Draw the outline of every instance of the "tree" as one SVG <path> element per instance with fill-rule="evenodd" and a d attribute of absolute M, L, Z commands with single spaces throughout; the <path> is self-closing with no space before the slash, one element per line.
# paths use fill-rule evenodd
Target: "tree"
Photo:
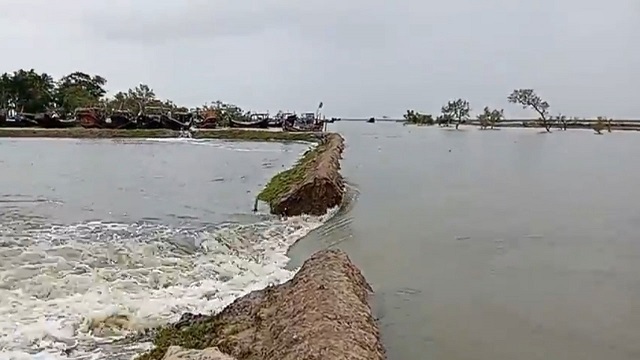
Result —
<path fill-rule="evenodd" d="M 455 128 L 458 129 L 460 124 L 464 122 L 468 119 L 470 111 L 470 105 L 468 101 L 460 99 L 450 101 L 444 106 L 440 109 L 443 115 L 447 120 L 456 120 Z"/>
<path fill-rule="evenodd" d="M 554 120 L 560 129 L 566 131 L 567 129 L 567 119 L 565 115 L 561 114 L 558 114 L 554 119 Z"/>
<path fill-rule="evenodd" d="M 106 79 L 98 75 L 92 76 L 82 72 L 74 72 L 61 78 L 57 83 L 55 94 L 55 103 L 66 113 L 72 113 L 76 108 L 89 106 L 97 104 L 106 93 L 104 86 L 107 82 Z"/>
<path fill-rule="evenodd" d="M 45 73 L 37 73 L 33 69 L 26 71 L 21 69 L 10 74 L 4 73 L 0 78 L 0 93 L 3 108 L 30 113 L 45 112 L 53 105 L 53 94 L 55 85 L 52 77 Z"/>
<path fill-rule="evenodd" d="M 405 119 L 405 123 L 411 124 L 422 125 L 433 125 L 435 122 L 432 115 L 428 114 L 424 114 L 417 112 L 413 110 L 407 110 L 407 113 L 403 115 L 404 119 Z"/>
<path fill-rule="evenodd" d="M 494 126 L 503 119 L 504 115 L 504 110 L 502 109 L 498 110 L 493 108 L 493 110 L 488 107 L 483 108 L 483 113 L 478 115 L 477 118 L 480 124 L 480 129 L 485 129 L 489 127 L 494 130 Z"/>
<path fill-rule="evenodd" d="M 547 132 L 551 132 L 551 124 L 548 118 L 549 115 L 548 110 L 549 106 L 548 102 L 543 100 L 535 93 L 533 89 L 515 89 L 508 97 L 508 101 L 511 103 L 518 104 L 525 108 L 530 108 L 537 112 L 540 117 L 540 120 L 545 128 Z"/>

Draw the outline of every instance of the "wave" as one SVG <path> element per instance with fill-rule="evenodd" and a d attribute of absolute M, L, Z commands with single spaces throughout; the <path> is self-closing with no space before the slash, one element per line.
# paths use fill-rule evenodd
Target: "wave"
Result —
<path fill-rule="evenodd" d="M 105 223 L 96 221 L 70 225 L 44 226 L 29 228 L 19 223 L 3 223 L 0 227 L 0 359 L 84 359 L 119 358 L 127 352 L 140 352 L 141 348 L 116 348 L 114 341 L 134 332 L 177 320 L 183 312 L 204 313 L 217 312 L 237 298 L 251 291 L 289 280 L 295 272 L 285 268 L 289 260 L 285 253 L 292 244 L 335 214 L 335 210 L 322 217 L 303 216 L 286 219 L 271 218 L 252 224 L 228 224 L 199 228 L 179 228 L 149 223 Z"/>

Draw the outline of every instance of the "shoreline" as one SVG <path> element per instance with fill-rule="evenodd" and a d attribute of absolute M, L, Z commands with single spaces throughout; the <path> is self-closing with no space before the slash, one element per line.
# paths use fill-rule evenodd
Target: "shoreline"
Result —
<path fill-rule="evenodd" d="M 532 122 L 531 125 L 525 125 L 521 122 L 509 121 L 494 125 L 494 129 L 480 129 L 480 124 L 476 122 L 469 122 L 460 124 L 460 127 L 474 127 L 480 130 L 513 129 L 529 129 L 533 130 L 537 129 L 545 131 L 545 127 L 541 125 L 537 125 Z M 566 130 L 557 124 L 555 123 L 550 127 L 550 131 L 587 130 L 595 131 L 594 126 L 597 123 L 593 122 L 594 123 L 567 123 Z M 640 123 L 619 123 L 611 122 L 611 131 L 640 131 Z M 405 121 L 396 121 L 405 126 L 432 127 L 448 129 L 446 128 L 455 128 L 455 124 L 448 126 L 439 126 L 436 124 L 421 124 L 409 123 Z M 602 132 L 607 132 L 607 126 L 603 125 Z"/>
<path fill-rule="evenodd" d="M 58 129 L 33 128 L 0 128 L 0 138 L 63 138 L 86 139 L 114 139 L 175 138 L 184 137 L 185 132 L 165 129 L 149 129 L 127 130 L 105 129 L 68 128 Z M 219 129 L 201 129 L 189 132 L 191 138 L 198 139 L 214 139 L 234 141 L 263 141 L 286 142 L 302 141 L 307 142 L 317 142 L 323 137 L 323 133 L 307 132 L 289 132 L 258 129 L 246 129 L 223 128 Z"/>

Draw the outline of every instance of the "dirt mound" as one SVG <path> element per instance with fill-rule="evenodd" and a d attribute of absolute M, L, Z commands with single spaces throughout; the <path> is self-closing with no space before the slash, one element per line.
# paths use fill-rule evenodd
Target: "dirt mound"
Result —
<path fill-rule="evenodd" d="M 280 215 L 295 216 L 303 214 L 322 215 L 332 208 L 341 204 L 344 194 L 344 182 L 340 172 L 340 162 L 344 148 L 344 139 L 338 134 L 331 133 L 324 136 L 316 148 L 307 151 L 294 167 L 276 175 L 259 195 L 258 199 L 268 202 L 272 213 Z"/>
<path fill-rule="evenodd" d="M 177 324 L 161 330 L 154 341 L 156 348 L 139 359 L 162 359 L 170 346 L 180 346 L 187 349 L 204 349 L 214 347 L 238 360 L 318 360 L 322 359 L 381 360 L 386 358 L 384 349 L 380 341 L 379 332 L 367 301 L 371 289 L 363 276 L 344 252 L 336 250 L 325 250 L 317 253 L 307 260 L 292 280 L 280 285 L 253 292 L 237 300 L 215 316 L 195 316 L 190 314 Z"/>

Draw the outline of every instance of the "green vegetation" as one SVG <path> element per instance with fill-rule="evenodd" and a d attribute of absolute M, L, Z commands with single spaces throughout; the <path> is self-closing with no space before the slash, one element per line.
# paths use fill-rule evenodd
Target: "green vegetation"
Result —
<path fill-rule="evenodd" d="M 477 117 L 481 129 L 485 129 L 489 127 L 494 130 L 494 126 L 503 119 L 504 115 L 504 110 L 502 109 L 498 110 L 493 108 L 493 110 L 488 107 L 485 107 L 482 114 L 479 114 Z"/>
<path fill-rule="evenodd" d="M 540 122 L 547 132 L 551 132 L 550 128 L 552 124 L 549 120 L 549 111 L 548 113 L 549 104 L 536 94 L 533 89 L 515 89 L 508 97 L 508 101 L 511 103 L 518 104 L 525 108 L 530 108 L 538 113 Z"/>
<path fill-rule="evenodd" d="M 163 358 L 167 350 L 171 346 L 180 346 L 185 348 L 201 350 L 210 347 L 217 347 L 224 352 L 230 352 L 230 346 L 232 346 L 232 335 L 241 331 L 238 327 L 231 324 L 227 321 L 222 321 L 215 316 L 203 321 L 190 324 L 180 329 L 170 326 L 163 327 L 159 329 L 153 341 L 154 348 L 145 353 L 140 355 L 135 358 L 137 360 L 159 360 Z"/>
<path fill-rule="evenodd" d="M 258 200 L 271 204 L 277 201 L 285 194 L 292 189 L 293 186 L 302 182 L 315 163 L 316 157 L 325 150 L 325 144 L 319 144 L 314 148 L 307 150 L 292 168 L 283 171 L 275 175 L 258 195 Z"/>
<path fill-rule="evenodd" d="M 431 114 L 424 114 L 417 112 L 413 110 L 407 110 L 407 113 L 403 116 L 406 124 L 425 125 L 434 125 L 435 121 Z"/>
<path fill-rule="evenodd" d="M 470 105 L 468 101 L 461 99 L 456 99 L 449 102 L 441 108 L 442 115 L 442 119 L 446 120 L 447 127 L 453 119 L 455 122 L 455 128 L 458 129 L 460 124 L 466 122 L 469 116 L 470 110 Z"/>
<path fill-rule="evenodd" d="M 64 76 L 57 80 L 47 73 L 39 73 L 33 69 L 27 70 L 20 69 L 11 73 L 0 74 L 0 111 L 14 110 L 18 112 L 33 113 L 43 113 L 51 111 L 55 111 L 64 117 L 69 117 L 76 108 L 87 107 L 97 107 L 109 110 L 122 110 L 129 111 L 135 114 L 148 107 L 160 107 L 173 111 L 187 111 L 187 107 L 176 105 L 173 101 L 166 99 L 159 99 L 152 88 L 146 84 L 142 84 L 124 91 L 115 92 L 112 96 L 107 96 L 107 79 L 99 75 L 92 75 L 77 71 Z M 247 120 L 249 115 L 237 106 L 219 101 L 215 101 L 196 108 L 204 113 L 222 118 L 221 125 L 228 123 L 230 119 Z"/>

